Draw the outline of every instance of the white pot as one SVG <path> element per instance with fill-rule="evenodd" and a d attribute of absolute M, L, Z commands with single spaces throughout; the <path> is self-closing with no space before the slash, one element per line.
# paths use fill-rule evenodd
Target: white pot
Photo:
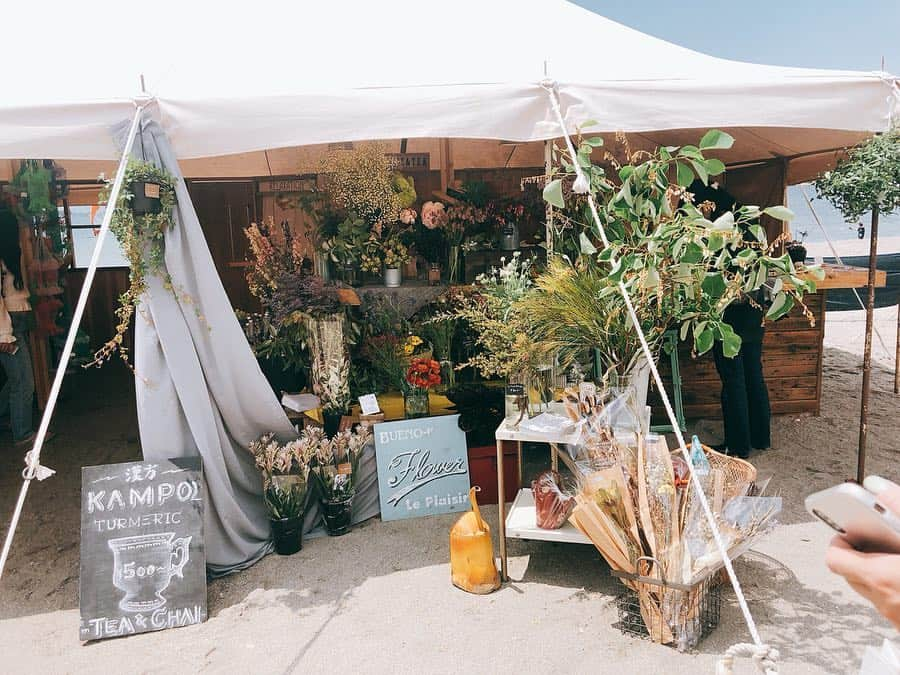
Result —
<path fill-rule="evenodd" d="M 398 268 L 385 268 L 384 275 L 385 287 L 394 288 L 401 286 L 402 278 L 401 270 Z"/>
<path fill-rule="evenodd" d="M 647 404 L 650 374 L 650 365 L 646 358 L 641 356 L 629 372 L 627 376 L 628 383 L 634 390 L 634 404 L 638 411 L 642 411 Z"/>

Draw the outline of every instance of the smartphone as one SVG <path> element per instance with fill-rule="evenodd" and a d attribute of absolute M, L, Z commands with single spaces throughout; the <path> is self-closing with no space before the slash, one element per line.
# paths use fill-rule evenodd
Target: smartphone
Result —
<path fill-rule="evenodd" d="M 877 502 L 876 496 L 858 484 L 852 483 L 846 483 L 809 495 L 805 501 L 806 510 L 840 534 L 857 550 L 868 552 L 900 553 L 900 518 Z"/>

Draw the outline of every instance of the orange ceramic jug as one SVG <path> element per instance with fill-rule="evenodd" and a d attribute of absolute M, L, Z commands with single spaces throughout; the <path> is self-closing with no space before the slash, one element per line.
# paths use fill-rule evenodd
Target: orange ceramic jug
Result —
<path fill-rule="evenodd" d="M 478 594 L 487 594 L 499 588 L 500 581 L 495 562 L 489 525 L 482 519 L 476 500 L 476 487 L 471 487 L 469 496 L 472 510 L 461 516 L 450 530 L 450 548 L 451 580 L 454 585 L 468 592 Z"/>

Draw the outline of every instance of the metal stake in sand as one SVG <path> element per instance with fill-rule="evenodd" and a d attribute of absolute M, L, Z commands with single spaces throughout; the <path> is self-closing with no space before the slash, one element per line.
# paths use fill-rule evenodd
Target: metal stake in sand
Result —
<path fill-rule="evenodd" d="M 143 99 L 136 107 L 135 115 L 130 127 L 121 159 L 116 174 L 90 263 L 82 287 L 47 402 L 35 439 L 32 449 L 25 457 L 26 467 L 23 471 L 23 482 L 0 557 L 0 580 L 3 574 L 14 536 L 30 484 L 38 475 L 40 455 L 73 349 L 75 340 L 84 312 L 114 211 L 122 185 L 130 154 L 141 121 L 143 109 L 149 104 L 149 100 Z"/>
<path fill-rule="evenodd" d="M 877 202 L 872 208 L 868 278 L 867 284 L 866 329 L 864 347 L 863 368 L 857 469 L 857 480 L 861 485 L 865 478 L 866 447 L 868 428 L 867 422 L 869 401 L 871 370 L 871 355 L 874 314 L 875 286 L 877 267 L 877 245 L 879 214 L 879 206 Z"/>

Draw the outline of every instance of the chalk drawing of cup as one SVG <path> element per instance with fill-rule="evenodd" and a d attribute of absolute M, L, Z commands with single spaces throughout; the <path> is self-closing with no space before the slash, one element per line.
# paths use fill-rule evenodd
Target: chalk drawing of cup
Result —
<path fill-rule="evenodd" d="M 191 536 L 175 539 L 175 533 L 168 532 L 111 539 L 107 544 L 114 554 L 113 569 L 113 585 L 126 594 L 119 604 L 120 609 L 129 612 L 143 612 L 155 610 L 165 605 L 167 600 L 160 594 L 169 586 L 172 576 L 183 578 L 183 567 L 188 561 Z"/>

